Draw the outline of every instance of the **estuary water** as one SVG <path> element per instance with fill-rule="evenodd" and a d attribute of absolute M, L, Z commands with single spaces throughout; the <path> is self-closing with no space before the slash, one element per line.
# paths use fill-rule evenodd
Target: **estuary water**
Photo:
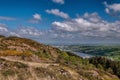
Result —
<path fill-rule="evenodd" d="M 88 58 L 93 57 L 93 56 L 85 53 L 79 52 L 71 52 L 83 58 Z"/>

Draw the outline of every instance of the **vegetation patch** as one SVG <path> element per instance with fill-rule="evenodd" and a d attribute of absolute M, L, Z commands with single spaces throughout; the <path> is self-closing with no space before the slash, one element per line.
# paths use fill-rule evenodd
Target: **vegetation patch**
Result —
<path fill-rule="evenodd" d="M 3 77 L 4 76 L 10 76 L 15 74 L 15 72 L 11 69 L 9 69 L 2 72 Z"/>

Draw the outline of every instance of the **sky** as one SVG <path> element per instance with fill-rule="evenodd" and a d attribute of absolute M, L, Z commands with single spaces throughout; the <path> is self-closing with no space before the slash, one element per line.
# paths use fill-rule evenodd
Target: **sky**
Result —
<path fill-rule="evenodd" d="M 51 44 L 98 44 L 96 43 L 102 44 L 107 43 L 111 44 L 115 43 L 116 44 L 120 43 L 120 0 L 0 0 L 0 35 L 11 36 L 15 36 L 29 38 L 35 40 L 42 43 Z"/>

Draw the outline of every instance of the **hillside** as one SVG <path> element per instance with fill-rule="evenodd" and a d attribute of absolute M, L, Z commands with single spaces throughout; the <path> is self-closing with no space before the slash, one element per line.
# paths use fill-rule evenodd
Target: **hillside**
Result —
<path fill-rule="evenodd" d="M 24 58 L 26 60 L 37 61 L 33 59 L 39 58 L 44 59 L 43 61 L 47 61 L 46 60 L 49 59 L 49 61 L 55 61 L 54 58 L 55 60 L 58 56 L 58 52 L 60 52 L 60 50 L 56 48 L 55 48 L 45 45 L 38 43 L 35 41 L 28 39 L 16 37 L 12 36 L 14 37 L 7 37 L 1 36 L 0 39 L 0 53 L 1 53 L 0 55 L 3 56 L 15 56 L 20 58 L 18 59 Z"/>
<path fill-rule="evenodd" d="M 54 47 L 52 47 L 48 45 L 44 45 L 32 40 L 23 38 L 15 37 L 14 36 L 10 37 L 0 36 L 0 80 L 120 80 L 118 77 L 111 73 L 104 70 L 99 67 L 97 68 L 92 64 L 90 64 L 88 59 L 84 59 L 71 53 L 64 52 Z"/>

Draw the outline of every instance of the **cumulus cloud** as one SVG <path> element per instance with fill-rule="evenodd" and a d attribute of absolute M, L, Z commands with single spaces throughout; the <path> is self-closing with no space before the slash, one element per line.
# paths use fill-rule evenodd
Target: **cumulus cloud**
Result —
<path fill-rule="evenodd" d="M 40 22 L 42 19 L 41 15 L 37 13 L 36 13 L 32 16 L 34 17 L 27 22 L 34 23 L 35 24 L 40 23 Z"/>
<path fill-rule="evenodd" d="M 104 2 L 104 4 L 106 8 L 105 9 L 106 13 L 116 16 L 116 15 L 119 16 L 120 16 L 120 3 L 118 3 L 110 4 L 110 5 L 106 2 Z"/>
<path fill-rule="evenodd" d="M 21 28 L 16 30 L 15 32 L 24 37 L 35 37 L 33 38 L 37 37 L 36 38 L 41 36 L 42 34 L 42 32 L 34 27 L 27 26 L 29 27 L 21 27 Z"/>
<path fill-rule="evenodd" d="M 110 10 L 107 8 L 105 8 L 105 12 L 109 14 L 110 14 Z"/>
<path fill-rule="evenodd" d="M 63 12 L 58 9 L 52 9 L 50 10 L 46 10 L 47 13 L 55 15 L 63 18 L 68 19 L 69 17 L 69 15 L 68 14 Z"/>
<path fill-rule="evenodd" d="M 17 20 L 15 18 L 3 16 L 0 16 L 0 20 L 8 20 L 6 21 L 13 20 Z"/>
<path fill-rule="evenodd" d="M 119 33 L 120 35 L 120 24 L 119 26 L 120 22 L 119 24 L 120 21 L 118 21 L 111 23 L 101 19 L 98 15 L 99 14 L 95 13 L 90 14 L 86 13 L 83 17 L 75 18 L 68 21 L 59 22 L 57 21 L 53 22 L 52 24 L 56 30 L 60 30 L 66 32 L 72 33 L 76 33 L 76 35 L 79 34 L 79 36 L 92 37 L 96 37 L 107 38 L 111 38 L 115 37 L 119 38 L 120 37 Z"/>
<path fill-rule="evenodd" d="M 11 36 L 9 35 L 13 36 L 11 35 L 15 36 L 19 36 L 17 33 L 13 32 L 7 28 L 7 25 L 5 24 L 0 23 L 0 35 L 2 35 Z"/>
<path fill-rule="evenodd" d="M 90 13 L 85 13 L 84 15 L 79 17 L 67 20 L 61 21 L 54 21 L 52 24 L 52 28 L 48 30 L 44 31 L 42 31 L 34 27 L 29 27 L 31 26 L 25 27 L 21 27 L 18 29 L 13 31 L 9 30 L 5 24 L 0 24 L 0 34 L 6 34 L 18 36 L 34 39 L 35 39 L 41 42 L 52 43 L 79 43 L 90 42 L 88 43 L 95 42 L 118 42 L 119 44 L 120 36 L 120 21 L 110 22 L 104 20 L 96 13 L 88 14 Z"/>
<path fill-rule="evenodd" d="M 20 37 L 33 38 L 31 39 L 35 38 L 34 39 L 38 38 L 43 35 L 42 31 L 38 30 L 37 28 L 28 26 L 29 27 L 23 27 L 17 28 L 17 29 L 13 31 L 13 30 L 8 29 L 7 25 L 5 24 L 0 23 L 0 35 L 11 36 L 16 36 Z"/>
<path fill-rule="evenodd" d="M 83 17 L 91 22 L 100 22 L 101 21 L 101 17 L 99 17 L 99 16 L 96 12 L 94 13 L 90 13 L 92 14 L 86 13 L 85 13 Z"/>
<path fill-rule="evenodd" d="M 8 30 L 5 24 L 1 24 L 0 22 L 0 32 L 7 32 Z"/>
<path fill-rule="evenodd" d="M 33 18 L 37 20 L 41 20 L 42 19 L 40 14 L 37 14 L 37 13 L 33 15 Z"/>
<path fill-rule="evenodd" d="M 111 9 L 115 11 L 115 12 L 120 11 L 120 3 L 116 3 L 109 5 L 108 6 L 107 2 L 104 2 L 105 6 L 109 9 Z"/>
<path fill-rule="evenodd" d="M 64 0 L 51 0 L 56 3 L 63 4 L 65 3 Z"/>

